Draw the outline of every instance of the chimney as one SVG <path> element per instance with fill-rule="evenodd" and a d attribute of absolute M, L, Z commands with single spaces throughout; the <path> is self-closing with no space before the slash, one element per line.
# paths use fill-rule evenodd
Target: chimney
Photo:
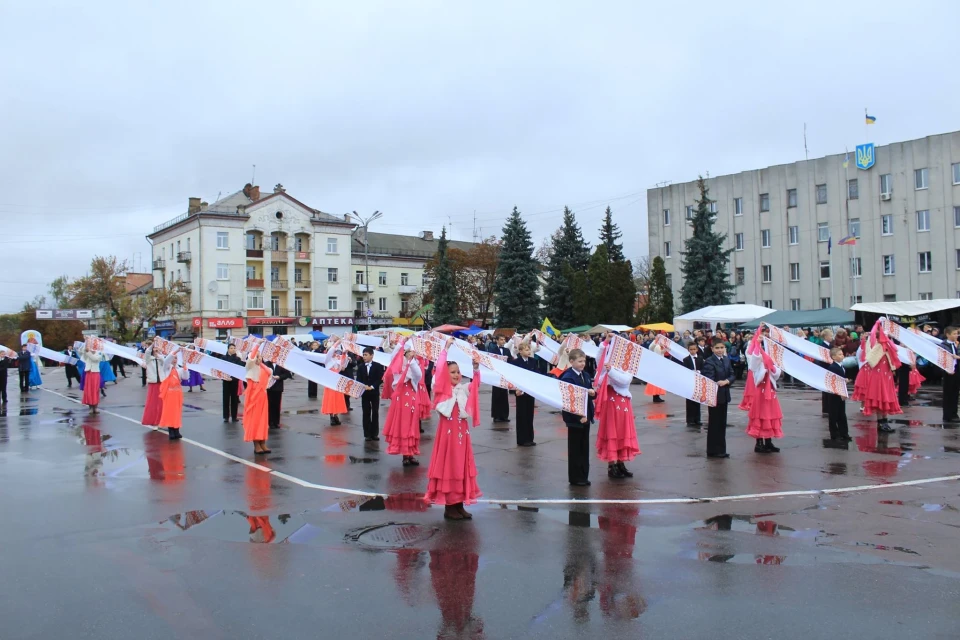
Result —
<path fill-rule="evenodd" d="M 421 238 L 424 240 L 429 241 L 433 241 L 434 239 L 433 232 L 428 230 L 426 230 L 421 233 Z"/>
<path fill-rule="evenodd" d="M 349 214 L 344 214 L 344 218 L 345 222 L 350 223 L 352 222 Z"/>
<path fill-rule="evenodd" d="M 188 200 L 188 214 L 192 214 L 197 213 L 201 210 L 201 199 L 198 197 L 189 197 Z"/>
<path fill-rule="evenodd" d="M 245 196 L 249 198 L 250 196 L 250 192 L 252 188 L 252 184 L 248 183 L 243 187 L 242 191 Z"/>
<path fill-rule="evenodd" d="M 249 198 L 254 201 L 258 201 L 260 198 L 260 186 L 252 186 L 248 195 Z"/>

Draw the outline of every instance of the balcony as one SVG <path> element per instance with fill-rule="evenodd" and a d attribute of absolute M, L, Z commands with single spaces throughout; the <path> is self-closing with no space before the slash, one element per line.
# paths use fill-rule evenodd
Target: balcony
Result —
<path fill-rule="evenodd" d="M 155 259 L 153 262 L 153 270 L 165 270 L 165 259 Z"/>
<path fill-rule="evenodd" d="M 178 281 L 178 283 L 180 290 L 186 293 L 190 293 L 192 291 L 191 282 L 188 280 Z"/>
<path fill-rule="evenodd" d="M 370 285 L 359 283 L 355 283 L 352 287 L 352 291 L 357 292 L 368 293 L 372 291 L 373 287 Z"/>
<path fill-rule="evenodd" d="M 307 280 L 299 280 L 294 283 L 296 289 L 304 289 L 311 290 L 311 281 Z"/>
<path fill-rule="evenodd" d="M 289 310 L 286 308 L 276 307 L 271 305 L 270 312 L 270 317 L 289 317 Z"/>
<path fill-rule="evenodd" d="M 246 251 L 246 258 L 252 258 L 261 259 L 264 257 L 264 253 L 262 249 L 251 249 L 247 248 Z"/>
<path fill-rule="evenodd" d="M 311 257 L 310 256 L 311 252 L 307 251 L 295 251 L 295 261 L 310 261 Z"/>
<path fill-rule="evenodd" d="M 251 288 L 260 289 L 264 288 L 264 279 L 252 279 L 248 278 L 246 281 L 247 288 Z"/>
<path fill-rule="evenodd" d="M 418 293 L 419 289 L 417 286 L 413 285 L 406 284 L 398 285 L 398 293 L 401 295 L 408 295 Z"/>
<path fill-rule="evenodd" d="M 177 263 L 187 263 L 191 262 L 192 256 L 190 251 L 182 251 L 177 253 Z"/>
<path fill-rule="evenodd" d="M 271 288 L 274 290 L 286 290 L 288 287 L 288 281 L 284 280 L 275 280 L 271 279 Z"/>

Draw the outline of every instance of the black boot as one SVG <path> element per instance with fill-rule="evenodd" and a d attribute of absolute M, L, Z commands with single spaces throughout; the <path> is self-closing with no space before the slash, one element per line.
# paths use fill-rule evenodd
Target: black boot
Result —
<path fill-rule="evenodd" d="M 634 474 L 628 470 L 625 466 L 624 462 L 618 461 L 616 465 L 622 475 L 627 478 L 631 478 L 634 477 Z"/>
<path fill-rule="evenodd" d="M 889 423 L 887 419 L 883 419 L 878 421 L 878 428 L 880 432 L 888 433 L 895 432 L 895 430 Z"/>
<path fill-rule="evenodd" d="M 665 401 L 658 395 L 654 395 L 653 398 L 653 403 L 664 403 Z"/>
<path fill-rule="evenodd" d="M 767 452 L 776 453 L 780 452 L 780 448 L 773 445 L 772 439 L 769 438 L 765 440 L 765 448 Z"/>
<path fill-rule="evenodd" d="M 757 453 L 767 453 L 768 451 L 766 447 L 762 438 L 757 438 L 754 451 Z"/>
<path fill-rule="evenodd" d="M 616 463 L 608 465 L 608 474 L 609 478 L 614 479 L 621 479 L 625 477 L 621 472 L 619 468 Z"/>

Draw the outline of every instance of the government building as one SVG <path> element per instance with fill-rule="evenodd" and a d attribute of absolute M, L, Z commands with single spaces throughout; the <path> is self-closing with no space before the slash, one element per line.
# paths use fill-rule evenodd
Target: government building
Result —
<path fill-rule="evenodd" d="M 306 333 L 316 329 L 328 334 L 340 334 L 359 328 L 410 324 L 410 317 L 419 309 L 425 286 L 424 265 L 436 252 L 438 242 L 429 230 L 414 237 L 370 232 L 364 245 L 364 231 L 346 217 L 328 214 L 296 200 L 279 184 L 271 194 L 262 194 L 259 187 L 248 184 L 242 189 L 209 205 L 198 198 L 189 198 L 187 212 L 158 226 L 146 237 L 152 246 L 153 286 L 164 287 L 179 282 L 189 295 L 189 307 L 154 322 L 154 331 L 161 336 L 224 338 L 229 335 Z M 473 243 L 450 241 L 451 248 L 469 249 Z"/>
<path fill-rule="evenodd" d="M 848 308 L 856 302 L 901 301 L 960 297 L 960 131 L 876 147 L 873 154 L 841 154 L 706 179 L 712 211 L 715 215 L 714 231 L 727 234 L 727 248 L 733 250 L 729 266 L 730 281 L 736 285 L 734 301 L 784 310 L 807 310 L 831 307 Z M 648 190 L 649 255 L 664 257 L 669 282 L 677 298 L 683 285 L 681 266 L 684 241 L 692 235 L 691 219 L 699 195 L 696 180 Z"/>

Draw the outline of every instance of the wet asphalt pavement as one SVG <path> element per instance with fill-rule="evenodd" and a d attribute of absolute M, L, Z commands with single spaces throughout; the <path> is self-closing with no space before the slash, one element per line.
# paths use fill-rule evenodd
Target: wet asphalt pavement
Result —
<path fill-rule="evenodd" d="M 185 395 L 184 440 L 171 443 L 165 434 L 138 426 L 144 394 L 137 377 L 109 386 L 101 416 L 89 416 L 57 371 L 47 376 L 47 389 L 20 397 L 12 380 L 6 415 L 0 418 L 0 511 L 8 518 L 0 536 L 0 638 L 585 638 L 694 638 L 725 634 L 741 638 L 960 638 L 960 482 L 950 481 L 840 493 L 677 504 L 485 504 L 472 506 L 473 522 L 445 522 L 441 510 L 422 504 L 435 421 L 426 424 L 421 467 L 405 468 L 378 443 L 363 443 L 358 406 L 339 427 L 329 427 L 300 380 L 286 385 L 282 430 L 271 432 L 271 454 L 250 467 L 225 456 L 255 461 L 239 425 L 221 423 L 219 381 Z M 629 466 L 637 475 L 631 480 L 608 480 L 604 464 L 594 461 L 590 488 L 570 488 L 566 482 L 566 432 L 558 415 L 537 407 L 537 448 L 516 448 L 513 428 L 491 428 L 488 392 L 480 396 L 484 422 L 473 434 L 480 486 L 488 500 L 696 498 L 879 485 L 960 474 L 960 425 L 940 425 L 937 388 L 925 389 L 888 436 L 857 416 L 855 403 L 846 404 L 854 442 L 845 450 L 825 446 L 819 392 L 787 388 L 780 392 L 785 419 L 781 454 L 755 455 L 742 412 L 731 408 L 727 460 L 705 459 L 705 432 L 684 426 L 682 398 L 655 405 L 633 386 L 639 441 L 644 453 Z M 311 487 L 315 484 L 383 494 L 376 499 Z"/>

